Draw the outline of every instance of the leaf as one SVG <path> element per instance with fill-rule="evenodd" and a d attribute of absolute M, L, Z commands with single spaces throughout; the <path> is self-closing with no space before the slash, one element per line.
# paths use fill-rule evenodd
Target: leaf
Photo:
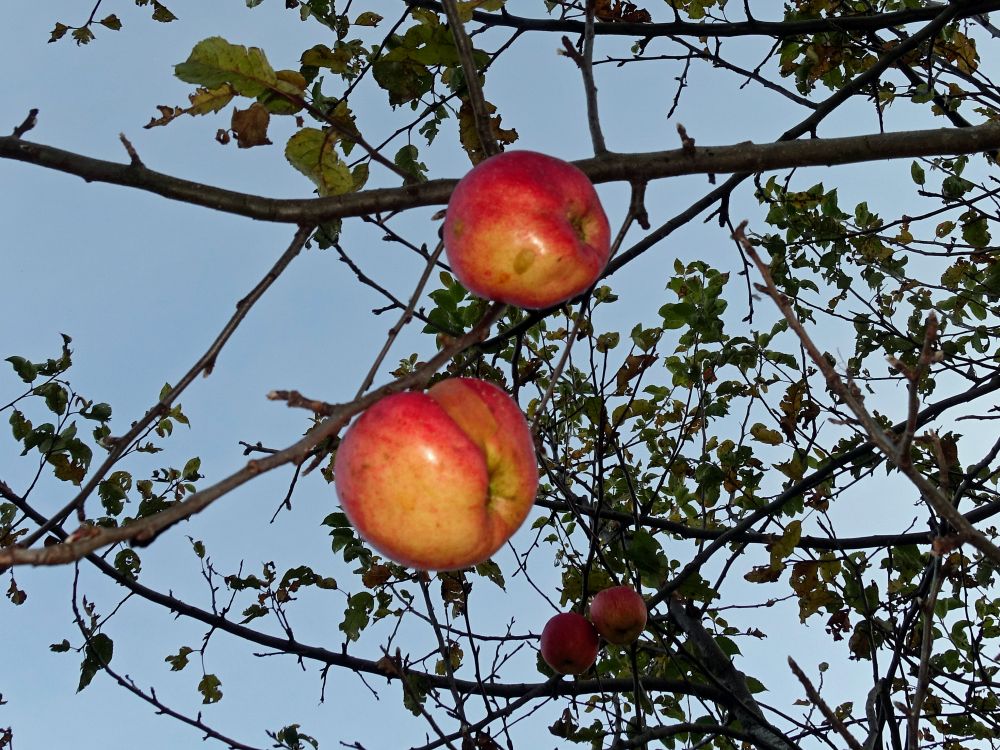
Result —
<path fill-rule="evenodd" d="M 477 574 L 485 577 L 505 591 L 505 580 L 499 565 L 491 559 L 485 561 L 476 565 L 475 570 Z"/>
<path fill-rule="evenodd" d="M 18 587 L 15 580 L 12 575 L 6 596 L 15 606 L 19 606 L 25 602 L 27 597 L 27 593 Z"/>
<path fill-rule="evenodd" d="M 220 37 L 211 37 L 196 44 L 187 60 L 175 66 L 175 75 L 179 80 L 213 89 L 228 83 L 241 96 L 256 97 L 276 87 L 277 78 L 263 51 L 258 48 L 232 44 Z"/>
<path fill-rule="evenodd" d="M 213 674 L 205 674 L 198 685 L 198 691 L 203 695 L 203 704 L 209 704 L 216 703 L 221 700 L 223 694 L 220 688 L 221 682 L 219 678 Z"/>
<path fill-rule="evenodd" d="M 255 101 L 249 108 L 242 110 L 234 109 L 231 120 L 231 128 L 235 135 L 239 148 L 249 148 L 262 145 L 270 145 L 271 141 L 267 137 L 267 130 L 270 118 L 270 114 L 265 106 Z"/>
<path fill-rule="evenodd" d="M 111 638 L 101 632 L 91 636 L 85 648 L 85 656 L 81 666 L 81 674 L 77 690 L 78 693 L 88 686 L 98 671 L 106 665 L 110 664 L 113 656 L 113 642 Z"/>
<path fill-rule="evenodd" d="M 750 433 L 753 438 L 758 441 L 770 445 L 779 445 L 784 442 L 784 438 L 780 432 L 768 428 L 764 425 L 760 423 L 755 423 L 750 429 Z"/>
<path fill-rule="evenodd" d="M 70 27 L 64 24 L 57 22 L 50 34 L 49 43 L 55 42 L 61 39 L 66 33 Z"/>
<path fill-rule="evenodd" d="M 111 30 L 119 31 L 122 27 L 121 22 L 117 16 L 112 14 L 99 21 L 101 25 Z"/>
<path fill-rule="evenodd" d="M 152 15 L 153 20 L 163 23 L 171 22 L 176 20 L 176 16 L 167 8 L 156 0 L 153 0 L 154 11 Z"/>
<path fill-rule="evenodd" d="M 911 163 L 911 177 L 914 183 L 920 186 L 924 186 L 926 178 L 925 172 L 921 165 L 916 160 Z"/>
<path fill-rule="evenodd" d="M 72 37 L 78 46 L 87 44 L 95 38 L 95 35 L 88 25 L 83 27 L 74 29 L 71 34 Z"/>
<path fill-rule="evenodd" d="M 348 597 L 348 604 L 343 621 L 340 625 L 340 629 L 345 633 L 350 640 L 355 641 L 359 639 L 361 631 L 369 624 L 371 611 L 374 607 L 374 598 L 369 592 L 360 592 Z"/>
<path fill-rule="evenodd" d="M 57 382 L 48 382 L 40 386 L 36 387 L 33 391 L 35 395 L 44 397 L 46 405 L 53 413 L 60 415 L 64 413 L 68 404 L 68 393 L 66 389 Z"/>
<path fill-rule="evenodd" d="M 359 15 L 354 22 L 354 25 L 366 27 L 375 27 L 383 20 L 383 16 L 371 11 L 367 11 L 360 14 Z"/>
<path fill-rule="evenodd" d="M 777 541 L 771 544 L 770 551 L 771 567 L 777 567 L 794 552 L 795 547 L 799 542 L 801 538 L 801 521 L 795 520 L 788 523 L 784 533 Z"/>
<path fill-rule="evenodd" d="M 36 366 L 25 358 L 17 356 L 12 356 L 4 360 L 12 364 L 15 372 L 24 382 L 29 384 L 35 380 L 39 371 Z"/>
<path fill-rule="evenodd" d="M 338 157 L 333 148 L 337 140 L 336 135 L 331 132 L 312 128 L 304 128 L 290 138 L 285 149 L 286 159 L 299 171 L 311 180 L 316 185 L 321 196 L 338 195 L 350 192 L 354 185 L 354 178 L 346 164 Z"/>
<path fill-rule="evenodd" d="M 462 97 L 462 105 L 459 112 L 459 125 L 460 141 L 474 165 L 486 158 L 487 152 L 483 149 L 470 100 L 466 97 Z M 495 141 L 502 145 L 514 143 L 518 138 L 517 130 L 501 128 L 501 115 L 493 115 L 496 111 L 496 106 L 486 100 L 487 113 L 489 121 L 489 127 Z"/>
<path fill-rule="evenodd" d="M 394 163 L 402 170 L 412 177 L 413 181 L 418 183 L 427 181 L 427 168 L 425 164 L 418 161 L 419 152 L 416 146 L 411 144 L 402 147 L 396 154 L 394 158 Z"/>
<path fill-rule="evenodd" d="M 64 639 L 60 643 L 56 644 L 51 644 L 49 648 L 51 652 L 59 653 L 68 652 L 71 646 L 68 640 Z"/>
<path fill-rule="evenodd" d="M 193 115 L 200 115 L 218 112 L 230 102 L 237 93 L 230 84 L 226 83 L 215 88 L 200 87 L 193 93 L 189 95 L 190 107 L 183 111 Z"/>
<path fill-rule="evenodd" d="M 165 657 L 164 661 L 171 665 L 171 671 L 179 671 L 184 669 L 188 663 L 188 656 L 194 651 L 189 647 L 185 646 L 180 648 L 179 652 L 176 655 L 172 655 Z"/>

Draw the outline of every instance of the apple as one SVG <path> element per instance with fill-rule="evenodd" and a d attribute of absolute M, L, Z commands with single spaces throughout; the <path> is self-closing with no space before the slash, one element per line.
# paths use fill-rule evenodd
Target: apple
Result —
<path fill-rule="evenodd" d="M 599 642 L 598 634 L 591 622 L 577 612 L 556 614 L 546 624 L 540 637 L 540 649 L 543 660 L 556 672 L 562 674 L 581 674 L 593 665 L 597 657 Z"/>
<path fill-rule="evenodd" d="M 459 182 L 451 195 L 444 224 L 444 245 L 452 271 L 466 288 L 481 297 L 535 310 L 559 304 L 583 292 L 597 280 L 608 262 L 610 251 L 610 227 L 594 187 L 586 175 L 570 163 L 533 151 L 512 151 L 499 154 L 480 163 Z"/>
<path fill-rule="evenodd" d="M 489 558 L 514 534 L 529 513 L 535 498 L 538 476 L 533 439 L 523 414 L 513 399 L 495 384 L 473 378 L 454 378 L 438 382 L 425 393 L 407 392 L 387 396 L 368 408 L 345 433 L 335 457 L 335 486 L 344 512 L 359 534 L 384 556 L 409 567 L 428 570 L 452 570 L 472 566 Z"/>
<path fill-rule="evenodd" d="M 600 591 L 592 600 L 589 611 L 590 619 L 597 631 L 609 643 L 617 645 L 625 645 L 633 643 L 644 630 L 647 619 L 647 607 L 642 597 L 631 586 L 617 586 Z"/>

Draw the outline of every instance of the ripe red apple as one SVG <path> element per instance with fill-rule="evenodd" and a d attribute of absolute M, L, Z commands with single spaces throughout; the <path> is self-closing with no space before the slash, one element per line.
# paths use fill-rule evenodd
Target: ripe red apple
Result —
<path fill-rule="evenodd" d="M 545 662 L 556 672 L 562 674 L 581 674 L 593 665 L 597 657 L 599 642 L 598 634 L 593 625 L 583 616 L 574 612 L 556 614 L 546 624 L 540 637 L 540 651 Z"/>
<path fill-rule="evenodd" d="M 484 561 L 497 551 L 521 525 L 534 502 L 538 476 L 533 440 L 525 418 L 516 403 L 500 387 L 478 379 L 456 378 L 439 382 L 425 393 L 409 392 L 390 395 L 375 403 L 351 426 L 340 443 L 335 460 L 335 484 L 343 510 L 359 534 L 386 557 L 409 567 L 432 570 L 460 569 Z"/>
<path fill-rule="evenodd" d="M 647 619 L 647 607 L 642 597 L 631 586 L 617 586 L 600 591 L 592 600 L 589 612 L 591 621 L 598 632 L 610 643 L 618 645 L 632 644 L 644 630 Z"/>
<path fill-rule="evenodd" d="M 466 288 L 482 297 L 526 308 L 543 308 L 559 304 L 583 292 L 598 279 L 609 259 L 611 228 L 589 177 L 570 163 L 532 151 L 510 151 L 493 156 L 477 165 L 458 184 L 450 197 L 444 225 L 445 250 L 452 270 Z"/>

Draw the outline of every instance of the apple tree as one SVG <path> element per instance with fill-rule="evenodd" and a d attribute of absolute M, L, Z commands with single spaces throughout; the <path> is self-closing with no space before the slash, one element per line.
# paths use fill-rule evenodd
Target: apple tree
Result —
<path fill-rule="evenodd" d="M 212 28 L 174 0 L 104 0 L 51 20 L 50 49 L 71 50 L 85 76 L 89 52 L 123 35 L 153 38 L 190 23 L 200 40 L 161 61 L 120 141 L 122 158 L 111 161 L 35 138 L 60 105 L 55 95 L 6 118 L 0 168 L 74 175 L 73 195 L 113 185 L 167 207 L 180 202 L 221 225 L 287 230 L 256 282 L 231 299 L 217 293 L 184 300 L 216 328 L 200 356 L 180 363 L 165 340 L 158 361 L 164 372 L 142 409 L 115 403 L 131 361 L 93 362 L 73 337 L 75 310 L 60 307 L 49 338 L 9 351 L 0 385 L 0 557 L 6 594 L 5 630 L 56 580 L 65 582 L 63 639 L 36 647 L 57 652 L 80 697 L 111 686 L 153 736 L 166 721 L 223 748 L 354 748 L 655 748 L 994 748 L 1000 735 L 1000 583 L 997 404 L 1000 387 L 1000 262 L 996 250 L 1000 108 L 997 0 L 792 0 L 779 4 L 708 0 L 460 0 L 247 2 Z M 350 422 L 382 397 L 468 376 L 498 384 L 523 410 L 534 440 L 540 483 L 528 521 L 494 557 L 464 569 L 434 572 L 403 567 L 365 543 L 335 501 L 337 447 Z M 490 156 L 516 149 L 546 150 L 576 165 L 597 187 L 611 225 L 611 261 L 584 294 L 536 310 L 490 302 L 465 290 L 442 255 L 441 224 L 457 179 Z M 601 644 L 596 663 L 578 675 L 556 675 L 539 656 L 540 631 L 557 612 L 587 613 L 593 595 L 624 584 L 643 595 L 649 618 L 637 641 Z M 186 406 L 212 380 L 254 378 L 226 366 L 242 335 L 266 351 L 288 340 L 337 353 L 309 390 L 300 372 L 261 386 L 254 404 Z M 296 198 L 267 194 L 253 178 L 205 180 L 160 166 L 148 155 L 166 141 L 212 148 L 231 170 L 241 159 L 268 158 L 301 180 Z M 266 310 L 290 322 L 284 330 L 254 328 L 282 281 L 302 263 L 346 274 L 351 317 L 318 324 L 308 302 Z M 0 679 L 0 748 L 7 748 L 47 701 Z M 295 430 L 234 426 L 216 462 L 195 446 L 204 424 L 280 409 Z M 265 18 L 295 25 L 295 52 L 244 44 L 239 33 Z M 240 676 L 281 660 L 281 680 L 240 698 Z M 311 719 L 268 713 L 282 692 L 307 694 Z M 135 618 L 161 623 L 140 637 L 157 668 L 137 661 Z M 19 278 L 8 248 L 0 276 L 39 290 L 47 280 Z M 163 99 L 171 75 L 186 87 L 187 100 Z M 218 251 L 207 236 L 183 236 L 204 255 Z M 365 721 L 336 713 L 347 692 Z M 561 120 L 545 97 L 577 107 Z M 78 381 L 79 368 L 102 368 L 103 379 Z"/>

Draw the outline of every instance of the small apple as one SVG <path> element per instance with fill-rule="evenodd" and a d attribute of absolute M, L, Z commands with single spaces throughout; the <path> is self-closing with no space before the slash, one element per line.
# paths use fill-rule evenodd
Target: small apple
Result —
<path fill-rule="evenodd" d="M 543 660 L 556 672 L 562 674 L 581 674 L 593 665 L 597 657 L 599 642 L 598 634 L 593 625 L 583 616 L 574 612 L 556 614 L 546 624 L 540 637 L 540 649 Z"/>
<path fill-rule="evenodd" d="M 438 382 L 425 393 L 407 392 L 388 396 L 375 403 L 351 426 L 340 443 L 335 460 L 335 484 L 343 510 L 358 533 L 382 554 L 403 565 L 426 570 L 448 570 L 464 568 L 485 561 L 509 539 L 524 521 L 534 502 L 539 477 L 530 428 L 517 404 L 500 387 L 479 379 L 455 378 Z"/>
<path fill-rule="evenodd" d="M 631 586 L 617 586 L 600 591 L 592 600 L 589 612 L 591 621 L 596 629 L 610 644 L 625 645 L 633 643 L 644 630 L 647 619 L 647 607 L 642 597 Z"/>
<path fill-rule="evenodd" d="M 586 175 L 570 163 L 532 151 L 510 151 L 493 156 L 477 165 L 459 182 L 451 195 L 444 225 L 444 242 L 449 264 L 465 288 L 482 297 L 534 310 L 560 304 L 584 291 L 597 280 L 608 262 L 610 251 L 610 227 L 597 193 Z"/>

